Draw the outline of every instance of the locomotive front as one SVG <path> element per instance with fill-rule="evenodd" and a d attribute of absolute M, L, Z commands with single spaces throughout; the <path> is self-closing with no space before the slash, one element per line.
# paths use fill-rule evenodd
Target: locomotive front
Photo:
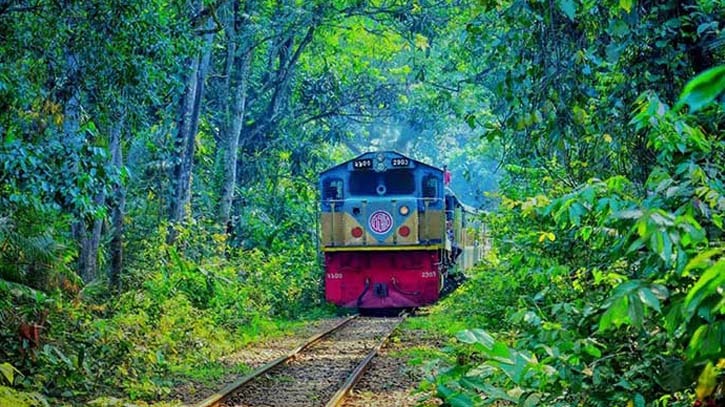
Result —
<path fill-rule="evenodd" d="M 442 260 L 445 247 L 445 222 L 443 180 L 443 172 L 439 169 L 411 159 L 395 152 L 379 152 L 365 154 L 323 172 L 320 179 L 321 193 L 321 241 L 325 259 L 325 283 L 327 300 L 343 307 L 376 308 L 414 307 L 435 302 L 438 298 L 442 279 Z"/>

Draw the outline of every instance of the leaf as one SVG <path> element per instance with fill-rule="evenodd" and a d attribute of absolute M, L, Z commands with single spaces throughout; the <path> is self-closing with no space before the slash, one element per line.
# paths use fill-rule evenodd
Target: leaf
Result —
<path fill-rule="evenodd" d="M 560 0 L 559 5 L 561 9 L 568 18 L 573 21 L 575 19 L 577 7 L 575 2 L 573 1 L 575 0 Z"/>
<path fill-rule="evenodd" d="M 621 20 L 618 20 L 613 23 L 610 26 L 609 32 L 614 36 L 619 37 L 624 37 L 630 33 L 629 27 L 625 21 Z"/>
<path fill-rule="evenodd" d="M 427 37 L 421 34 L 416 34 L 414 40 L 415 45 L 416 49 L 425 50 L 431 47 L 430 46 L 429 41 Z"/>
<path fill-rule="evenodd" d="M 540 244 L 546 240 L 552 241 L 552 242 L 556 240 L 556 235 L 550 232 L 542 232 L 540 235 L 538 240 Z"/>
<path fill-rule="evenodd" d="M 512 364 L 515 362 L 512 359 L 511 351 L 505 344 L 500 342 L 496 342 L 491 350 L 488 355 L 491 358 L 503 363 Z"/>
<path fill-rule="evenodd" d="M 19 374 L 22 376 L 21 372 L 8 362 L 3 362 L 5 363 L 0 364 L 0 372 L 2 375 L 7 380 L 8 384 L 13 385 L 14 383 L 15 373 Z"/>
<path fill-rule="evenodd" d="M 708 362 L 698 378 L 698 383 L 696 389 L 696 395 L 698 400 L 702 400 L 711 395 L 716 387 L 718 374 L 716 369 L 713 365 L 712 362 Z"/>
<path fill-rule="evenodd" d="M 716 257 L 723 252 L 725 248 L 717 248 L 705 251 L 697 255 L 696 257 L 689 261 L 687 265 L 683 271 L 683 273 L 688 273 L 693 270 L 705 269 L 712 265 L 710 258 Z"/>
<path fill-rule="evenodd" d="M 627 310 L 628 308 L 627 296 L 622 296 L 613 302 L 611 306 L 605 312 L 600 319 L 599 324 L 599 331 L 604 332 L 612 326 L 618 327 L 628 320 Z"/>
<path fill-rule="evenodd" d="M 642 217 L 643 216 L 643 212 L 641 210 L 637 209 L 632 209 L 628 210 L 625 210 L 617 212 L 612 215 L 614 218 L 621 219 L 638 219 Z"/>
<path fill-rule="evenodd" d="M 600 358 L 602 355 L 601 350 L 599 349 L 591 343 L 587 342 L 584 347 L 584 351 L 588 354 L 596 358 Z"/>
<path fill-rule="evenodd" d="M 619 7 L 628 13 L 630 12 L 633 6 L 634 2 L 634 0 L 620 0 L 619 3 Z"/>
<path fill-rule="evenodd" d="M 697 29 L 697 35 L 701 37 L 702 33 L 711 29 L 716 30 L 718 26 L 718 22 L 712 21 L 714 22 L 704 23 L 700 24 Z"/>
<path fill-rule="evenodd" d="M 712 68 L 698 75 L 687 84 L 674 108 L 675 111 L 680 110 L 686 103 L 690 108 L 690 112 L 693 113 L 715 100 L 725 89 L 725 65 L 721 65 L 717 67 Z"/>
<path fill-rule="evenodd" d="M 722 355 L 722 350 L 725 346 L 725 321 L 715 321 L 717 322 L 702 325 L 696 330 L 691 339 L 686 350 L 686 354 L 689 359 L 697 360 L 700 359 L 716 358 Z"/>
<path fill-rule="evenodd" d="M 644 309 L 641 302 L 633 293 L 628 296 L 629 309 L 628 307 L 628 315 L 632 325 L 636 327 L 642 327 L 644 320 Z"/>
<path fill-rule="evenodd" d="M 495 341 L 491 335 L 481 329 L 473 329 L 471 330 L 466 330 L 459 332 L 456 336 L 457 339 L 464 343 L 471 344 L 478 343 L 482 345 L 488 349 L 492 349 L 494 345 Z"/>
<path fill-rule="evenodd" d="M 489 398 L 493 400 L 505 400 L 513 402 L 516 400 L 511 397 L 503 390 L 488 383 L 480 378 L 472 377 L 465 377 L 461 379 L 459 384 L 463 387 L 469 389 L 476 390 L 484 394 Z M 478 404 L 474 403 L 473 405 L 480 405 L 480 403 Z M 450 399 L 446 400 L 450 402 Z"/>
<path fill-rule="evenodd" d="M 586 214 L 586 208 L 578 202 L 574 202 L 569 208 L 569 214 L 570 222 L 578 227 L 581 223 L 581 219 L 582 215 Z"/>
<path fill-rule="evenodd" d="M 685 305 L 686 313 L 691 316 L 704 299 L 709 296 L 717 293 L 718 289 L 724 285 L 725 285 L 725 259 L 718 261 L 716 264 L 706 270 L 701 277 L 689 291 L 686 298 Z"/>
<path fill-rule="evenodd" d="M 646 406 L 646 402 L 644 397 L 639 393 L 636 393 L 636 394 L 633 401 L 634 401 L 634 406 L 637 407 L 644 407 Z"/>
<path fill-rule="evenodd" d="M 661 368 L 657 369 L 657 373 L 653 377 L 656 383 L 669 392 L 681 391 L 689 385 L 685 371 L 685 363 L 683 360 L 676 358 L 671 358 L 663 361 Z"/>
<path fill-rule="evenodd" d="M 473 114 L 468 114 L 464 119 L 468 125 L 471 129 L 475 129 L 476 127 L 476 116 Z"/>
<path fill-rule="evenodd" d="M 474 401 L 468 396 L 454 390 L 443 384 L 438 384 L 436 389 L 439 395 L 443 397 L 451 406 L 472 407 L 475 405 Z M 457 381 L 453 383 L 458 384 Z"/>
<path fill-rule="evenodd" d="M 540 405 L 541 397 L 538 393 L 531 393 L 525 398 L 521 398 L 519 402 L 519 405 L 523 407 L 534 407 Z"/>
<path fill-rule="evenodd" d="M 471 399 L 468 395 L 462 394 L 456 394 L 455 396 L 446 399 L 452 407 L 473 407 L 476 405 L 473 399 Z"/>

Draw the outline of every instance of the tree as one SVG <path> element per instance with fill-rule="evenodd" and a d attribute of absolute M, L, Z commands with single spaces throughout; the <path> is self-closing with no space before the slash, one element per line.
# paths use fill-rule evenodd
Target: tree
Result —
<path fill-rule="evenodd" d="M 202 1 L 197 1 L 188 12 L 191 16 L 188 21 L 199 20 L 203 22 L 202 39 L 199 52 L 189 57 L 186 62 L 188 66 L 183 93 L 179 102 L 179 111 L 176 123 L 176 131 L 174 147 L 173 167 L 171 177 L 172 190 L 169 205 L 169 219 L 172 225 L 182 222 L 187 214 L 187 209 L 191 203 L 191 184 L 195 145 L 201 111 L 201 105 L 204 94 L 205 81 L 207 77 L 214 33 L 212 17 L 217 10 L 205 10 Z M 175 233 L 172 227 L 169 237 L 170 241 L 175 240 Z"/>

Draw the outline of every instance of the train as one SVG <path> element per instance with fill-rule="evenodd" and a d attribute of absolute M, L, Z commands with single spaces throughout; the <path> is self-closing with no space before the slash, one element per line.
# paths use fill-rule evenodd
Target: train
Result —
<path fill-rule="evenodd" d="M 462 203 L 445 182 L 446 170 L 429 165 L 394 151 L 378 151 L 366 153 L 323 171 L 319 176 L 320 199 L 320 246 L 324 263 L 325 296 L 327 301 L 344 308 L 376 309 L 413 308 L 435 303 L 453 275 L 460 275 L 481 261 L 485 246 L 486 232 L 479 211 Z"/>

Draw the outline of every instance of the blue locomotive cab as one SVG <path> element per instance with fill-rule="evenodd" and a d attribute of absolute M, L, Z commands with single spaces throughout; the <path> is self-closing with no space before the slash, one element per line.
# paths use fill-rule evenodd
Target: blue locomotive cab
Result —
<path fill-rule="evenodd" d="M 321 174 L 322 243 L 328 247 L 397 247 L 409 245 L 432 244 L 442 244 L 444 237 L 444 194 L 441 170 L 414 160 L 395 152 L 388 151 L 367 153 L 330 169 Z"/>

